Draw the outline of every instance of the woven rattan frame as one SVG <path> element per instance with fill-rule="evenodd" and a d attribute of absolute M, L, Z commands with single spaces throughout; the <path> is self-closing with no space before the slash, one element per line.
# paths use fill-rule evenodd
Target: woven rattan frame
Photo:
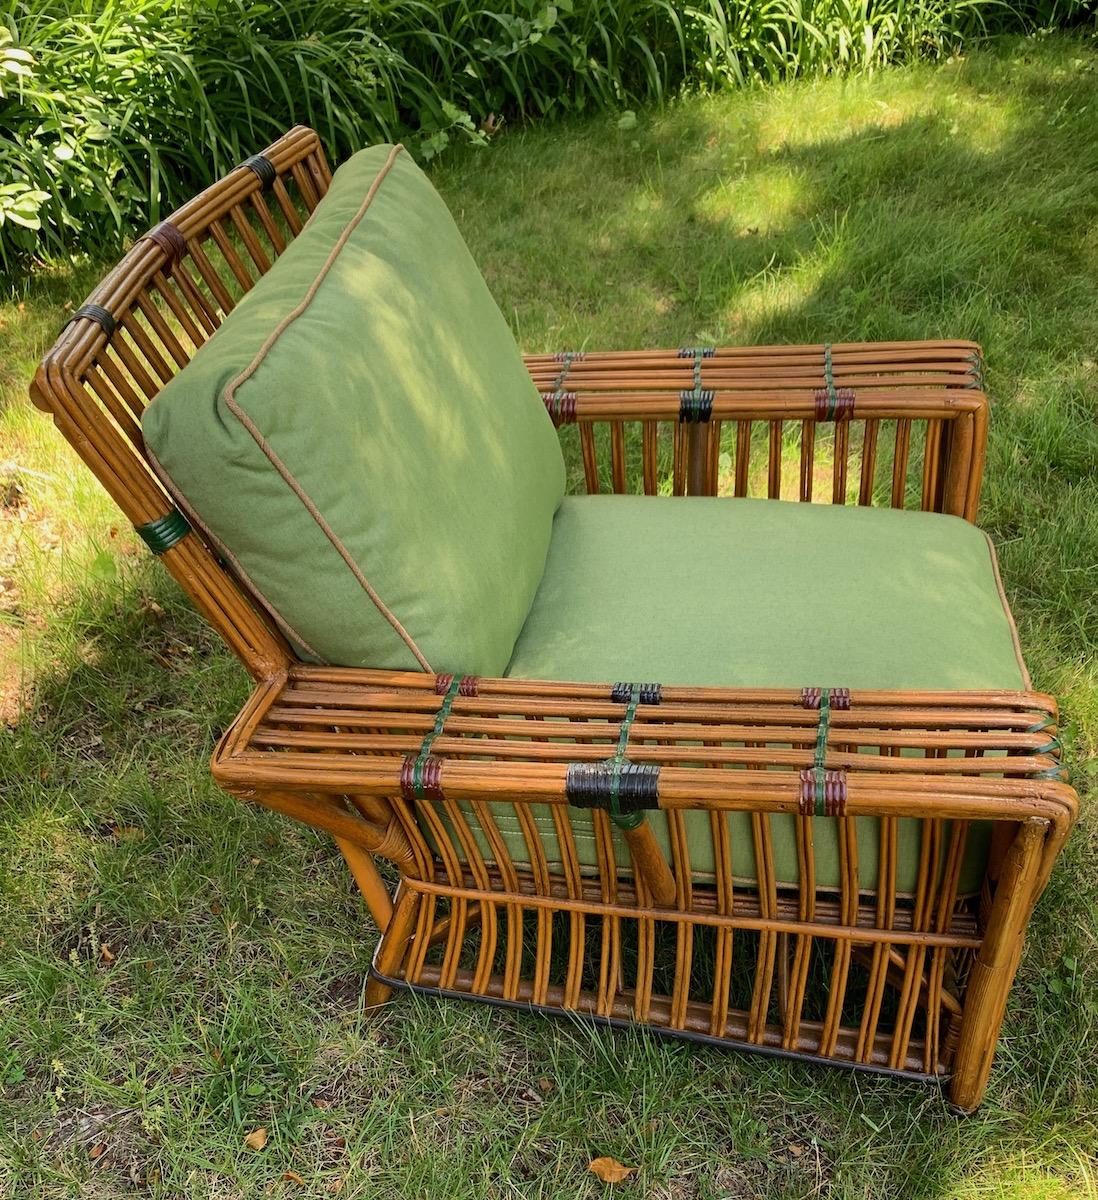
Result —
<path fill-rule="evenodd" d="M 1028 918 L 1076 814 L 1076 795 L 1062 779 L 1055 702 L 1039 693 L 825 693 L 479 679 L 315 667 L 299 663 L 242 576 L 175 507 L 151 468 L 140 436 L 140 413 L 296 235 L 327 189 L 331 175 L 316 134 L 298 126 L 141 237 L 63 330 L 36 375 L 31 391 L 257 682 L 255 692 L 214 753 L 213 772 L 223 788 L 333 834 L 381 931 L 367 1000 L 379 1004 L 397 987 L 646 1026 L 660 1032 L 858 1068 L 946 1079 L 955 1105 L 972 1110 L 982 1096 Z M 764 473 L 766 496 L 918 508 L 976 517 L 988 417 L 979 348 L 965 341 L 925 342 L 531 355 L 525 361 L 555 423 L 578 441 L 588 490 L 657 492 L 668 477 L 673 494 L 748 494 Z M 992 824 L 988 869 L 979 891 L 959 894 L 961 860 L 975 822 Z M 820 822 L 833 822 L 839 846 L 840 886 L 817 888 L 813 839 Z M 728 813 L 748 814 L 756 873 L 749 881 L 732 878 Z M 689 811 L 705 813 L 716 870 L 705 878 L 691 864 L 684 822 Z M 772 846 L 775 821 L 793 821 L 799 866 L 795 885 L 776 879 Z M 903 893 L 896 882 L 899 830 L 917 828 L 919 861 L 915 890 Z M 521 828 L 528 853 L 516 862 L 498 829 L 501 813 Z M 582 865 L 573 838 L 581 820 L 593 829 L 598 860 Z M 860 866 L 858 837 L 877 843 L 873 878 Z M 379 856 L 397 869 L 392 893 L 375 864 Z M 670 858 L 654 834 L 663 822 Z"/>

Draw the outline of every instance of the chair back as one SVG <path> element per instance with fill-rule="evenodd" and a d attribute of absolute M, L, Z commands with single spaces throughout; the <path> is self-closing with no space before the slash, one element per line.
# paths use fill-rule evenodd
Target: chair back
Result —
<path fill-rule="evenodd" d="M 140 427 L 144 408 L 218 328 L 224 318 L 295 237 L 328 189 L 332 175 L 316 132 L 299 125 L 230 172 L 140 238 L 74 314 L 42 362 L 31 385 L 32 402 L 53 416 L 54 422 L 193 601 L 257 680 L 281 674 L 294 656 L 283 638 L 202 538 L 183 521 L 150 466 Z"/>

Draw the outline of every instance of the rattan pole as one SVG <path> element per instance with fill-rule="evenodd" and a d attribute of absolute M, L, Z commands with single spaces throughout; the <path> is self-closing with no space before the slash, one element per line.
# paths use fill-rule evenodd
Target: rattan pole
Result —
<path fill-rule="evenodd" d="M 372 856 L 357 845 L 342 837 L 336 836 L 335 840 L 361 892 L 369 910 L 380 932 L 385 932 L 391 920 L 393 908 L 390 895 Z"/>
<path fill-rule="evenodd" d="M 968 516 L 969 483 L 975 439 L 976 418 L 970 414 L 966 414 L 949 423 L 950 431 L 944 445 L 948 454 L 942 493 L 942 512 L 963 517 Z"/>
<path fill-rule="evenodd" d="M 391 977 L 402 960 L 413 932 L 420 907 L 420 898 L 419 894 L 403 886 L 398 892 L 391 919 L 378 947 L 375 960 L 378 973 Z M 391 997 L 392 989 L 371 973 L 364 992 L 364 1003 L 367 1008 L 381 1006 Z"/>
<path fill-rule="evenodd" d="M 708 423 L 694 422 L 687 425 L 687 467 L 686 494 L 694 496 L 706 495 L 707 454 L 709 427 Z"/>
<path fill-rule="evenodd" d="M 368 853 L 375 853 L 389 859 L 407 872 L 414 868 L 412 850 L 399 826 L 394 822 L 384 829 L 379 829 L 364 819 L 341 808 L 326 796 L 320 794 L 308 795 L 262 787 L 246 797 L 240 791 L 235 794 L 283 814 L 360 846 Z"/>
<path fill-rule="evenodd" d="M 675 903 L 676 891 L 675 879 L 647 819 L 646 820 L 634 829 L 626 829 L 622 831 L 630 852 L 634 867 L 643 878 L 656 903 L 669 908 Z"/>
<path fill-rule="evenodd" d="M 1043 820 L 1023 821 L 1004 861 L 984 939 L 969 979 L 950 1092 L 951 1101 L 962 1111 L 972 1111 L 979 1105 L 984 1093 L 1009 992 L 1020 957 L 1025 927 L 1034 902 L 1043 845 L 1049 826 Z"/>

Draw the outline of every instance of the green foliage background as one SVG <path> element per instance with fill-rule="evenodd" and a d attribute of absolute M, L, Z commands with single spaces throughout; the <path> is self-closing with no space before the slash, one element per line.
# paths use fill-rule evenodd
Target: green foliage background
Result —
<path fill-rule="evenodd" d="M 811 72 L 864 72 L 890 62 L 949 55 L 989 33 L 1092 21 L 1086 0 L 544 0 L 415 0 L 194 0 L 0 0 L 0 270 L 10 269 L 28 256 L 114 250 L 122 231 L 150 222 L 296 121 L 317 127 L 335 160 L 372 141 L 404 139 L 423 160 L 435 156 L 455 140 L 482 141 L 498 123 L 593 109 L 629 109 L 683 90 L 716 90 Z"/>

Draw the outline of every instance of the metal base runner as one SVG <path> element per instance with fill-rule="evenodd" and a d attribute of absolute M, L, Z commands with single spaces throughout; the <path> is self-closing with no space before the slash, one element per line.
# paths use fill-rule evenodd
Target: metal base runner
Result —
<path fill-rule="evenodd" d="M 900 1079 L 911 1082 L 943 1085 L 951 1079 L 948 1073 L 933 1074 L 846 1061 L 754 1043 L 742 1042 L 686 1030 L 676 1030 L 662 1026 L 581 1012 L 574 1010 L 461 992 L 423 984 L 415 984 L 382 974 L 371 964 L 369 975 L 383 984 L 394 989 L 434 998 L 478 1003 L 499 1008 L 623 1030 L 641 1030 L 645 1033 L 713 1047 L 732 1052 L 743 1052 L 839 1069 Z"/>

